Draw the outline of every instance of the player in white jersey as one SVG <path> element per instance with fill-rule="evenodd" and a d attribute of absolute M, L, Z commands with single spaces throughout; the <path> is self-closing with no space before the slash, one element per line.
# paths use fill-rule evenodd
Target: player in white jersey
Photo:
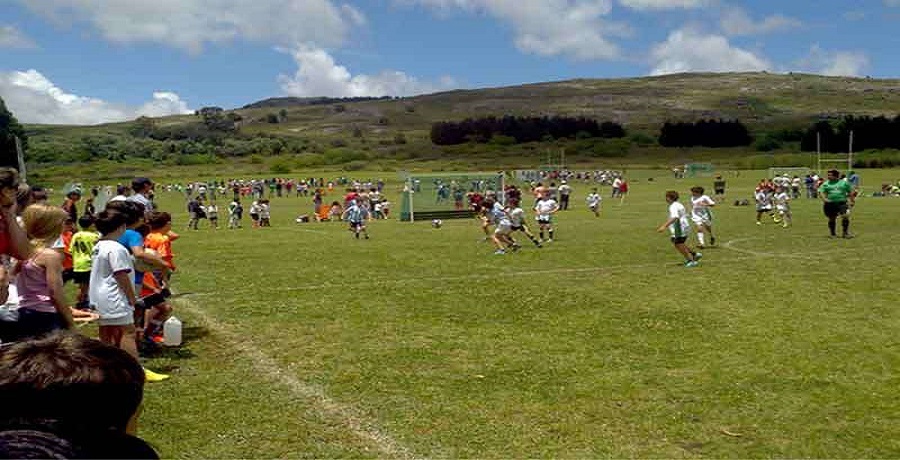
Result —
<path fill-rule="evenodd" d="M 512 228 L 512 223 L 509 216 L 501 205 L 489 198 L 484 202 L 484 206 L 488 209 L 486 217 L 495 227 L 494 233 L 490 237 L 497 247 L 495 254 L 500 255 L 505 254 L 507 249 L 517 250 L 519 245 L 511 238 Z"/>
<path fill-rule="evenodd" d="M 589 208 L 595 215 L 595 217 L 600 217 L 600 206 L 603 198 L 599 194 L 597 188 L 593 188 L 592 193 L 587 196 L 586 200 Z"/>
<path fill-rule="evenodd" d="M 791 193 L 788 192 L 786 187 L 778 186 L 780 187 L 776 187 L 776 192 L 773 199 L 776 207 L 776 211 L 782 221 L 782 226 L 786 228 L 792 225 L 792 212 L 790 207 Z"/>
<path fill-rule="evenodd" d="M 526 215 L 524 210 L 519 205 L 519 201 L 514 199 L 510 201 L 510 208 L 507 210 L 509 218 L 511 222 L 511 229 L 513 232 L 520 231 L 524 233 L 538 248 L 542 247 L 541 243 L 534 236 L 530 231 L 526 224 Z"/>
<path fill-rule="evenodd" d="M 539 232 L 540 240 L 544 241 L 544 230 L 548 231 L 549 238 L 545 241 L 549 242 L 553 242 L 554 230 L 552 223 L 552 215 L 559 210 L 559 206 L 556 201 L 548 196 L 545 196 L 539 199 L 534 208 L 536 215 L 536 220 L 539 226 Z"/>
<path fill-rule="evenodd" d="M 757 188 L 754 194 L 756 205 L 756 225 L 762 225 L 761 219 L 764 214 L 772 214 L 772 210 L 771 195 L 768 189 L 764 188 Z"/>
<path fill-rule="evenodd" d="M 708 196 L 704 194 L 704 187 L 696 186 L 690 189 L 692 194 L 691 199 L 692 206 L 691 219 L 697 228 L 697 233 L 698 245 L 701 249 L 705 247 L 705 235 L 709 234 L 711 245 L 715 245 L 715 237 L 712 231 L 713 214 L 710 208 L 717 204 Z"/>
<path fill-rule="evenodd" d="M 662 225 L 658 227 L 657 232 L 663 233 L 668 227 L 670 233 L 672 242 L 678 252 L 684 256 L 686 260 L 684 265 L 687 267 L 696 267 L 703 254 L 694 251 L 686 245 L 690 231 L 690 224 L 688 220 L 686 208 L 678 201 L 680 195 L 675 191 L 667 191 L 665 197 L 668 204 L 668 218 Z"/>

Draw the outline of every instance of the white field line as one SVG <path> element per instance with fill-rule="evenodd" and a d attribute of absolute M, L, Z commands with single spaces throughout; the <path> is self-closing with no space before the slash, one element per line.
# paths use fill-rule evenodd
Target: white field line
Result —
<path fill-rule="evenodd" d="M 234 332 L 231 327 L 215 318 L 194 302 L 182 298 L 172 301 L 186 307 L 217 333 L 224 337 L 228 344 L 251 362 L 253 367 L 257 372 L 289 389 L 293 395 L 312 401 L 311 407 L 325 419 L 338 421 L 344 425 L 357 437 L 373 444 L 386 458 L 417 458 L 406 448 L 380 429 L 373 423 L 362 418 L 350 407 L 333 400 L 320 386 L 305 383 L 292 374 L 282 369 L 276 361 L 250 342 L 246 337 Z"/>

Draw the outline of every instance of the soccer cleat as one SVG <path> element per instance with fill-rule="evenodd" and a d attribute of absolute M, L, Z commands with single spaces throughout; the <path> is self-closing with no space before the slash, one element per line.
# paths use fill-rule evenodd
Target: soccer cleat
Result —
<path fill-rule="evenodd" d="M 782 225 L 783 228 L 788 228 L 789 226 L 790 225 L 786 222 L 785 221 Z"/>
<path fill-rule="evenodd" d="M 153 372 L 148 369 L 144 368 L 145 377 L 145 381 L 149 383 L 160 382 L 169 379 L 170 377 L 169 375 Z"/>
<path fill-rule="evenodd" d="M 514 244 L 510 247 L 510 249 L 515 252 L 522 248 L 521 247 L 519 244 Z"/>
<path fill-rule="evenodd" d="M 713 236 L 710 237 L 710 242 L 711 246 L 715 246 L 716 244 L 716 238 Z"/>
<path fill-rule="evenodd" d="M 493 255 L 503 255 L 507 253 L 502 249 L 499 249 L 493 253 L 495 254 Z"/>
<path fill-rule="evenodd" d="M 686 261 L 684 265 L 685 267 L 690 268 L 696 267 L 700 264 L 696 261 Z"/>
<path fill-rule="evenodd" d="M 846 233 L 842 235 L 842 238 L 847 239 L 851 239 L 855 237 L 856 236 L 850 233 Z"/>
<path fill-rule="evenodd" d="M 703 254 L 699 252 L 696 252 L 694 255 L 694 257 L 695 261 L 699 261 L 703 256 Z"/>
<path fill-rule="evenodd" d="M 547 241 L 548 243 L 552 243 L 554 240 L 551 238 L 550 237 Z"/>
<path fill-rule="evenodd" d="M 763 224 L 759 221 L 757 221 L 756 224 L 757 225 L 761 226 Z"/>

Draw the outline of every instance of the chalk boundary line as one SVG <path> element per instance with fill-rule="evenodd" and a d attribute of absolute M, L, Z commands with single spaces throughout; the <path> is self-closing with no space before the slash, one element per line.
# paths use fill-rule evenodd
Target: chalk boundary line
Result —
<path fill-rule="evenodd" d="M 246 339 L 235 332 L 227 325 L 221 322 L 192 301 L 182 298 L 172 302 L 185 306 L 214 331 L 219 334 L 240 354 L 249 359 L 253 368 L 267 378 L 289 389 L 292 394 L 312 401 L 311 408 L 323 419 L 339 422 L 347 427 L 352 434 L 361 439 L 369 442 L 387 457 L 408 459 L 421 458 L 413 455 L 407 448 L 373 424 L 362 417 L 351 407 L 340 403 L 329 397 L 323 388 L 317 385 L 311 385 L 302 381 L 295 376 L 281 368 L 276 361 Z"/>
<path fill-rule="evenodd" d="M 203 323 L 225 338 L 231 347 L 250 361 L 252 367 L 267 378 L 287 388 L 294 395 L 312 401 L 311 408 L 323 418 L 336 421 L 346 426 L 353 435 L 372 444 L 388 458 L 421 459 L 371 421 L 366 420 L 352 407 L 338 402 L 331 398 L 321 386 L 305 383 L 291 373 L 287 372 L 271 357 L 191 300 L 184 298 L 171 301 L 186 307 L 200 318 Z M 427 281 L 461 281 L 477 279 L 545 274 L 588 273 L 652 267 L 677 268 L 673 263 L 652 263 L 596 267 L 567 268 L 544 270 L 531 270 L 484 274 L 474 274 L 443 277 L 409 278 L 391 280 L 398 284 Z M 734 243 L 752 240 L 758 238 L 742 238 L 730 240 L 719 247 L 744 255 L 738 258 L 731 257 L 727 261 L 736 261 L 776 257 L 789 257 L 789 254 L 761 252 L 735 247 Z M 342 283 L 320 283 L 315 285 L 288 287 L 273 292 L 292 291 L 344 286 Z M 803 253 L 804 257 L 833 253 L 845 249 L 859 250 L 859 246 Z"/>

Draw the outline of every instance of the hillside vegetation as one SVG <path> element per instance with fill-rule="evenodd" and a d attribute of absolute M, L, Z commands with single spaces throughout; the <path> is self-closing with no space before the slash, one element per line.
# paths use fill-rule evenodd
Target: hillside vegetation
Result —
<path fill-rule="evenodd" d="M 895 117 L 900 106 L 900 80 L 829 77 L 801 74 L 742 73 L 738 74 L 683 74 L 632 79 L 575 80 L 486 89 L 460 90 L 407 98 L 382 98 L 357 100 L 280 98 L 249 104 L 244 108 L 89 127 L 27 125 L 29 162 L 60 165 L 103 160 L 117 162 L 140 157 L 155 163 L 182 165 L 235 161 L 263 165 L 276 174 L 316 166 L 338 165 L 349 170 L 367 167 L 397 168 L 416 167 L 410 160 L 442 162 L 447 168 L 486 166 L 535 166 L 552 152 L 565 152 L 570 162 L 658 165 L 674 162 L 715 160 L 729 163 L 732 167 L 763 168 L 767 163 L 806 163 L 809 155 L 799 155 L 799 134 L 821 119 L 836 121 L 848 114 Z M 622 124 L 628 133 L 623 139 L 560 139 L 514 145 L 504 142 L 435 147 L 428 136 L 434 123 L 501 115 L 585 117 Z M 667 121 L 694 121 L 702 119 L 740 120 L 757 140 L 753 146 L 737 149 L 670 149 L 657 145 L 661 126 Z M 772 153 L 789 155 L 783 159 L 771 158 Z M 766 158 L 753 158 L 765 151 Z"/>

